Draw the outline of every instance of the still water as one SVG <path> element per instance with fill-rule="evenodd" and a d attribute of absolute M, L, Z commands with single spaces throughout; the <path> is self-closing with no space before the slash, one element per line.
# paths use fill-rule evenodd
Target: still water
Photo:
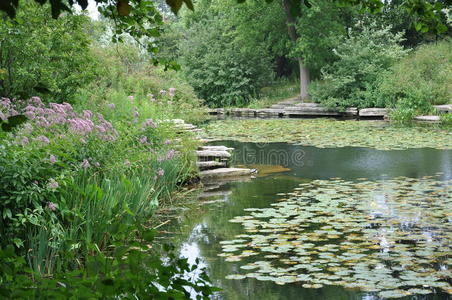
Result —
<path fill-rule="evenodd" d="M 452 150 L 420 149 L 382 151 L 365 148 L 334 148 L 326 149 L 279 143 L 258 144 L 224 141 L 215 143 L 235 148 L 234 165 L 244 165 L 261 170 L 253 179 L 240 178 L 230 182 L 214 182 L 206 184 L 206 188 L 200 196 L 199 200 L 202 205 L 189 211 L 171 230 L 178 232 L 181 255 L 187 257 L 192 262 L 199 257 L 203 266 L 207 267 L 215 285 L 220 287 L 224 290 L 216 295 L 216 299 L 257 299 L 261 300 L 282 299 L 351 299 L 373 300 L 382 299 L 376 292 L 362 292 L 333 285 L 326 285 L 320 289 L 303 288 L 301 283 L 293 283 L 279 285 L 271 281 L 259 281 L 253 278 L 234 280 L 224 279 L 227 275 L 239 273 L 243 262 L 226 262 L 224 258 L 217 255 L 223 251 L 220 242 L 233 239 L 244 231 L 242 224 L 228 222 L 234 217 L 246 215 L 245 208 L 267 208 L 281 197 L 280 193 L 290 193 L 302 183 L 318 180 L 327 180 L 331 178 L 340 178 L 347 181 L 368 180 L 388 180 L 402 176 L 412 178 L 435 175 L 440 182 L 452 179 Z M 409 296 L 404 299 L 450 299 L 449 295 L 436 288 L 434 293 L 427 295 Z"/>

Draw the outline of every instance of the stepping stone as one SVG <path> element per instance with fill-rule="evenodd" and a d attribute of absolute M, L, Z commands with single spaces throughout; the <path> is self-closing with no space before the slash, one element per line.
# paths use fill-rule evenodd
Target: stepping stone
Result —
<path fill-rule="evenodd" d="M 202 170 L 215 168 L 226 167 L 226 161 L 200 161 L 196 162 L 196 164 L 200 170 L 201 168 Z"/>
<path fill-rule="evenodd" d="M 355 107 L 350 107 L 346 109 L 344 114 L 347 116 L 357 116 L 358 114 L 358 109 Z"/>
<path fill-rule="evenodd" d="M 440 117 L 435 115 L 423 115 L 421 116 L 416 116 L 414 119 L 415 121 L 422 122 L 439 123 L 440 121 Z"/>
<path fill-rule="evenodd" d="M 208 109 L 208 113 L 211 115 L 224 114 L 225 112 L 224 108 L 215 108 L 213 109 Z"/>
<path fill-rule="evenodd" d="M 359 110 L 359 116 L 362 117 L 384 117 L 388 115 L 389 111 L 388 109 L 384 108 L 367 108 Z"/>
<path fill-rule="evenodd" d="M 452 113 L 452 104 L 447 104 L 443 105 L 434 105 L 433 107 L 441 113 Z"/>
<path fill-rule="evenodd" d="M 269 116 L 280 116 L 284 115 L 284 110 L 282 109 L 276 109 L 268 108 L 266 109 L 262 109 L 256 110 L 256 114 L 260 116 L 266 115 Z"/>
<path fill-rule="evenodd" d="M 217 151 L 226 151 L 230 152 L 234 150 L 234 148 L 232 148 L 224 146 L 202 146 L 201 145 L 200 150 Z"/>
<path fill-rule="evenodd" d="M 296 107 L 286 108 L 285 110 L 285 114 L 291 116 L 340 116 L 341 114 L 335 110 L 327 108 L 314 106 L 307 106 L 305 107 Z"/>
<path fill-rule="evenodd" d="M 219 169 L 215 169 L 203 171 L 200 172 L 201 179 L 205 179 L 218 178 L 227 177 L 244 176 L 253 174 L 254 170 L 250 169 L 242 168 L 217 168 Z"/>
<path fill-rule="evenodd" d="M 222 151 L 204 150 L 199 150 L 195 152 L 198 157 L 208 158 L 212 157 L 213 158 L 230 158 L 231 156 L 231 154 L 227 151 Z"/>

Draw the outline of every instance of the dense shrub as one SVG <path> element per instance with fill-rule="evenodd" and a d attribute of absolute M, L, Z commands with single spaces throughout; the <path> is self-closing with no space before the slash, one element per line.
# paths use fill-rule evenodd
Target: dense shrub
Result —
<path fill-rule="evenodd" d="M 65 15 L 56 20 L 48 18 L 49 5 L 42 6 L 32 1 L 21 1 L 21 7 L 15 20 L 1 16 L 0 29 L 0 96 L 12 98 L 28 98 L 35 95 L 45 95 L 45 101 L 70 102 L 78 88 L 85 85 L 95 79 L 96 65 L 90 54 L 90 38 L 85 29 L 90 23 L 88 16 L 80 15 Z"/>
<path fill-rule="evenodd" d="M 379 93 L 390 99 L 390 102 L 395 103 L 401 99 L 407 99 L 411 102 L 416 102 L 418 106 L 424 104 L 444 104 L 452 101 L 452 39 L 446 39 L 439 42 L 422 45 L 403 59 L 393 65 L 390 71 L 386 73 L 381 79 L 378 88 Z"/>
<path fill-rule="evenodd" d="M 193 87 L 199 97 L 203 99 L 209 106 L 218 107 L 246 104 L 252 96 L 256 95 L 259 89 L 271 76 L 272 72 L 269 57 L 258 49 L 252 52 L 244 51 L 234 41 L 233 36 L 225 33 L 229 30 L 220 22 L 213 17 L 210 19 L 204 20 L 191 26 L 186 34 L 187 38 L 181 42 L 180 49 L 183 54 L 181 63 L 188 81 Z"/>
<path fill-rule="evenodd" d="M 338 57 L 337 61 L 322 69 L 322 80 L 311 85 L 310 93 L 313 99 L 329 107 L 338 107 L 343 109 L 347 107 L 363 107 L 384 106 L 380 99 L 368 95 L 375 90 L 379 76 L 390 68 L 393 63 L 404 56 L 408 52 L 399 45 L 402 39 L 402 34 L 393 34 L 390 27 L 381 27 L 374 22 L 368 24 L 358 23 L 354 28 L 349 30 L 348 37 L 343 40 L 334 50 L 334 54 Z"/>

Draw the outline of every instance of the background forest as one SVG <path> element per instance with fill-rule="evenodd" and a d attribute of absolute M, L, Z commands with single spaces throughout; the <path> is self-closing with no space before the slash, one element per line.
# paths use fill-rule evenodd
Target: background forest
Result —
<path fill-rule="evenodd" d="M 0 298 L 88 298 L 117 299 L 117 294 L 144 299 L 149 295 L 184 300 L 193 291 L 205 299 L 214 292 L 204 271 L 195 279 L 181 276 L 193 266 L 173 254 L 171 246 L 153 247 L 156 209 L 173 205 L 173 201 L 186 197 L 184 187 L 198 176 L 194 154 L 199 142 L 188 134 L 179 134 L 170 119 L 183 118 L 186 122 L 200 123 L 206 120 L 206 107 L 264 106 L 289 97 L 301 96 L 304 101 L 312 101 L 340 109 L 351 107 L 394 107 L 391 117 L 396 120 L 408 120 L 417 114 L 432 112 L 432 104 L 452 103 L 452 51 L 450 10 L 444 8 L 441 22 L 432 27 L 418 21 L 403 6 L 401 1 L 389 1 L 380 14 L 369 14 L 354 6 L 342 6 L 328 0 L 311 0 L 310 6 L 290 7 L 291 2 L 286 0 L 237 2 L 218 0 L 199 0 L 194 2 L 194 10 L 182 7 L 176 16 L 164 1 L 132 1 L 134 13 L 121 15 L 130 8 L 118 6 L 118 13 L 101 6 L 102 14 L 95 19 L 75 8 L 71 11 L 59 11 L 45 1 L 21 0 L 15 18 L 10 18 L 7 5 L 0 6 L 0 267 Z"/>

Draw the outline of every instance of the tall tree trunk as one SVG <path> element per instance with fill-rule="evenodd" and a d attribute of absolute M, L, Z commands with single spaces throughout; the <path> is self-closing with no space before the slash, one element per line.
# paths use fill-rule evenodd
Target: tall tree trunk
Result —
<path fill-rule="evenodd" d="M 305 65 L 302 57 L 298 57 L 299 68 L 300 76 L 300 98 L 302 101 L 309 98 L 308 90 L 309 82 L 310 82 L 309 69 Z M 299 37 L 296 31 L 295 24 L 296 20 L 292 13 L 292 5 L 291 1 L 295 0 L 283 0 L 283 4 L 286 15 L 286 21 L 288 28 L 288 32 L 290 39 L 295 43 Z"/>

